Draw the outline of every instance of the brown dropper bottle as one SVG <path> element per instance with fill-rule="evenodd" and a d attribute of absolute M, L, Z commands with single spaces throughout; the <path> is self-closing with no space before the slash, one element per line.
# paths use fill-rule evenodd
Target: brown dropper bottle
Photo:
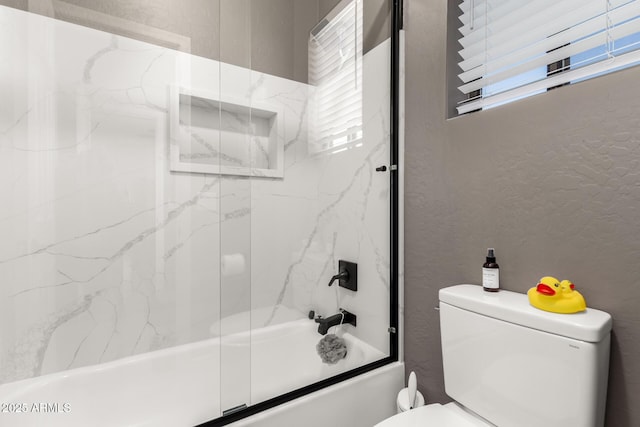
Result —
<path fill-rule="evenodd" d="M 483 289 L 488 292 L 499 292 L 499 266 L 496 262 L 496 256 L 495 258 L 494 248 L 488 248 L 488 252 L 486 257 L 486 261 L 483 265 L 483 279 L 482 281 Z"/>

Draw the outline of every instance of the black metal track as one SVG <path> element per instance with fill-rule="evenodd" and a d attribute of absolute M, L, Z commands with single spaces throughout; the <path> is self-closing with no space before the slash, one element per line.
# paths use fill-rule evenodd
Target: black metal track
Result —
<path fill-rule="evenodd" d="M 391 148 L 390 159 L 392 167 L 390 173 L 391 184 L 390 201 L 391 239 L 390 258 L 390 326 L 395 333 L 390 334 L 391 343 L 390 347 L 391 351 L 390 357 L 398 361 L 399 339 L 399 261 L 399 206 L 400 154 L 399 150 L 400 92 L 400 33 L 402 29 L 403 11 L 403 0 L 393 0 L 391 42 L 391 103 L 390 107 L 391 117 Z"/>
<path fill-rule="evenodd" d="M 392 331 L 389 335 L 390 339 L 390 355 L 385 358 L 287 393 L 199 425 L 198 427 L 220 427 L 291 401 L 298 398 L 397 361 L 399 356 L 399 282 L 399 166 L 399 119 L 400 63 L 400 32 L 402 28 L 403 0 L 392 0 L 391 45 L 391 70 L 390 89 L 391 97 L 390 111 L 391 115 L 390 146 L 390 220 L 391 224 L 390 273 L 390 311 L 389 325 Z"/>

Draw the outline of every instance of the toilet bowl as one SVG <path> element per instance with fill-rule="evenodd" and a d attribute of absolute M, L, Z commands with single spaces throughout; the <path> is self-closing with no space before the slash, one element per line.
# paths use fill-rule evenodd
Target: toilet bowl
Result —
<path fill-rule="evenodd" d="M 539 310 L 531 306 L 526 295 L 502 290 L 496 293 L 485 292 L 478 285 L 458 285 L 440 290 L 440 325 L 445 392 L 455 401 L 444 405 L 431 404 L 400 413 L 379 423 L 375 427 L 514 427 L 565 427 L 569 426 L 602 427 L 604 423 L 612 317 L 607 313 L 590 308 L 578 314 L 559 314 Z M 548 396 L 562 396 L 559 400 Z"/>
<path fill-rule="evenodd" d="M 385 420 L 375 425 L 374 427 L 423 427 L 427 426 L 440 427 L 491 427 L 493 425 L 484 421 L 479 418 L 472 415 L 465 411 L 457 404 L 452 402 L 445 405 L 437 404 L 432 404 L 416 408 L 399 414 Z"/>

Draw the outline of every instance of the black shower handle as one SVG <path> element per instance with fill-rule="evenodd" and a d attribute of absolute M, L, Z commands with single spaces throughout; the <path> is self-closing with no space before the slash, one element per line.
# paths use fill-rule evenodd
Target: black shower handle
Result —
<path fill-rule="evenodd" d="M 348 271 L 346 268 L 342 268 L 339 273 L 333 276 L 327 286 L 331 286 L 336 280 L 342 279 L 348 281 L 350 276 Z"/>

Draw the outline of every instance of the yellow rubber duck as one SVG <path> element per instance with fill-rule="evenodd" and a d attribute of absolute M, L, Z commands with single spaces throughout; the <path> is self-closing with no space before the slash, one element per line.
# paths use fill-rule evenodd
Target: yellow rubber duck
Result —
<path fill-rule="evenodd" d="M 531 305 L 541 310 L 558 313 L 569 314 L 586 310 L 586 303 L 584 298 L 579 292 L 574 290 L 575 286 L 571 281 L 567 280 L 559 281 L 555 278 L 550 276 L 546 276 L 541 278 L 537 286 L 530 289 L 527 294 Z"/>

